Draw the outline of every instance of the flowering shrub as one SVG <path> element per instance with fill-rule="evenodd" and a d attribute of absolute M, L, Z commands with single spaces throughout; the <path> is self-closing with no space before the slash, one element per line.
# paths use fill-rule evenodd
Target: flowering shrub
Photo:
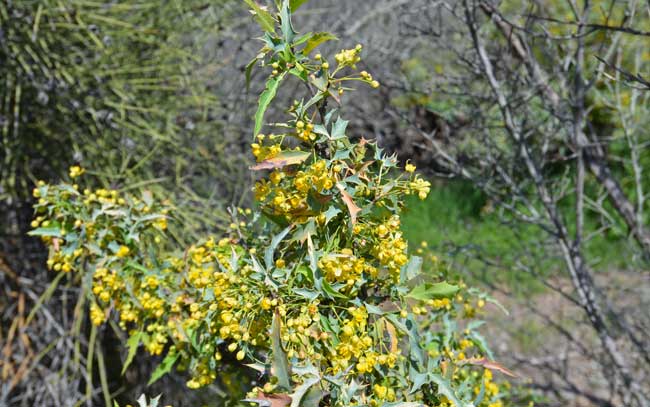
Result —
<path fill-rule="evenodd" d="M 77 184 L 39 185 L 33 191 L 38 200 L 32 234 L 41 236 L 52 249 L 48 266 L 56 272 L 81 274 L 90 286 L 92 324 L 101 325 L 113 314 L 129 335 L 125 370 L 141 343 L 151 355 L 165 355 L 152 377 L 153 381 L 173 368 L 188 371 L 190 389 L 212 384 L 224 364 L 241 363 L 260 372 L 263 385 L 251 389 L 247 400 L 263 406 L 501 406 L 507 404 L 508 385 L 494 383 L 492 370 L 510 373 L 496 363 L 478 329 L 482 322 L 473 319 L 489 298 L 457 281 L 448 281 L 448 270 L 434 257 L 410 256 L 399 224 L 404 195 L 414 194 L 425 199 L 431 185 L 410 164 L 401 172 L 394 157 L 386 156 L 373 141 L 349 139 L 346 129 L 347 122 L 330 105 L 339 103 L 353 80 L 376 88 L 380 84 L 367 72 L 356 73 L 362 50 L 360 45 L 336 54 L 332 65 L 320 54 L 309 57 L 319 44 L 334 37 L 325 33 L 296 35 L 291 23 L 291 5 L 285 0 L 276 16 L 249 2 L 264 30 L 264 46 L 247 71 L 259 63 L 272 69 L 255 116 L 253 152 L 260 178 L 253 188 L 258 210 L 235 209 L 229 234 L 219 238 L 210 237 L 180 253 L 175 253 L 167 224 L 174 209 L 146 194 L 139 198 L 117 190 L 83 190 Z M 311 94 L 289 106 L 287 123 L 268 125 L 276 132 L 261 135 L 265 113 L 280 84 L 292 77 L 305 83 Z M 80 177 L 84 170 L 73 166 L 70 178 Z"/>

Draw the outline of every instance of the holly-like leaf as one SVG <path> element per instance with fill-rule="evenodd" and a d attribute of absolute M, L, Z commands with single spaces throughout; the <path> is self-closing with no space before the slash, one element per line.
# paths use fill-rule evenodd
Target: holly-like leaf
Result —
<path fill-rule="evenodd" d="M 345 132 L 348 122 L 347 120 L 343 120 L 343 119 L 339 117 L 333 125 L 332 127 L 331 138 L 333 140 L 337 140 L 345 137 Z"/>
<path fill-rule="evenodd" d="M 132 361 L 134 357 L 139 344 L 143 333 L 140 331 L 132 335 L 131 335 L 127 341 L 128 351 L 121 373 L 123 375 Z"/>
<path fill-rule="evenodd" d="M 307 56 L 307 55 L 321 44 L 328 41 L 333 40 L 339 40 L 336 36 L 330 33 L 326 32 L 318 32 L 313 34 L 306 44 L 302 51 L 303 55 Z"/>
<path fill-rule="evenodd" d="M 352 197 L 345 189 L 344 185 L 337 183 L 336 185 L 340 192 L 343 200 L 347 207 L 350 214 L 352 224 L 355 224 L 357 216 L 361 209 L 357 206 Z"/>
<path fill-rule="evenodd" d="M 267 81 L 265 90 L 261 93 L 258 104 L 258 108 L 255 115 L 255 125 L 253 135 L 255 136 L 258 134 L 262 127 L 264 116 L 264 114 L 268 107 L 270 103 L 276 95 L 278 87 L 280 83 L 287 73 L 285 71 L 277 76 L 272 77 Z"/>
<path fill-rule="evenodd" d="M 271 331 L 271 342 L 273 355 L 272 356 L 272 372 L 278 379 L 278 385 L 287 390 L 292 388 L 291 387 L 289 365 L 286 353 L 282 347 L 281 336 L 281 318 L 279 312 L 276 310 L 273 317 Z M 283 405 L 288 405 L 291 401 L 290 397 L 288 403 Z"/>
<path fill-rule="evenodd" d="M 438 393 L 443 395 L 457 407 L 465 407 L 466 405 L 462 403 L 452 388 L 450 383 L 440 375 L 433 373 L 429 373 L 430 381 L 434 382 L 437 385 L 438 389 L 437 388 Z"/>
<path fill-rule="evenodd" d="M 292 43 L 296 33 L 293 28 L 291 21 L 291 11 L 289 3 L 289 0 L 283 0 L 282 6 L 280 12 L 281 26 L 281 30 L 283 35 L 284 41 L 288 44 Z"/>
<path fill-rule="evenodd" d="M 278 168 L 282 168 L 286 166 L 291 165 L 298 164 L 304 161 L 310 156 L 310 152 L 298 151 L 283 151 L 272 157 L 267 159 L 259 163 L 254 166 L 250 167 L 251 170 L 269 170 Z"/>
<path fill-rule="evenodd" d="M 406 296 L 406 297 L 421 301 L 433 299 L 450 297 L 460 290 L 458 286 L 450 284 L 446 282 L 434 283 L 436 284 L 427 283 L 416 286 Z"/>
<path fill-rule="evenodd" d="M 176 361 L 179 357 L 181 353 L 168 353 L 161 363 L 156 368 L 153 372 L 147 384 L 149 386 L 171 370 Z"/>
<path fill-rule="evenodd" d="M 303 383 L 295 388 L 295 392 L 290 395 L 291 403 L 291 407 L 306 407 L 308 406 L 307 402 L 312 403 L 314 402 L 310 400 L 305 400 L 306 396 L 310 389 L 320 381 L 320 377 L 314 376 L 303 381 Z M 312 406 L 317 407 L 319 404 L 311 404 Z"/>
<path fill-rule="evenodd" d="M 264 31 L 270 33 L 274 32 L 275 21 L 271 14 L 264 8 L 259 5 L 253 0 L 244 0 L 249 7 L 251 8 L 257 22 Z"/>

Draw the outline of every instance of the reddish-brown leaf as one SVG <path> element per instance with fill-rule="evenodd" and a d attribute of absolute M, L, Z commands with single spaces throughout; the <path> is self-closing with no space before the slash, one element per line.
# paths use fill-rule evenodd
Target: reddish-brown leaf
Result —
<path fill-rule="evenodd" d="M 270 407 L 285 407 L 290 405 L 292 401 L 291 397 L 286 394 L 266 394 L 262 392 L 258 392 L 257 399 L 251 401 L 259 400 L 260 401 L 270 402 Z"/>
<path fill-rule="evenodd" d="M 498 371 L 508 376 L 513 377 L 517 377 L 517 375 L 513 372 L 498 363 L 499 362 L 492 361 L 486 358 L 470 358 L 465 361 L 465 363 L 469 364 L 483 367 L 489 369 L 493 371 Z"/>
<path fill-rule="evenodd" d="M 310 153 L 303 151 L 283 151 L 275 156 L 267 159 L 249 168 L 252 170 L 269 170 L 278 168 L 282 168 L 289 165 L 298 164 L 304 161 L 309 157 Z"/>
<path fill-rule="evenodd" d="M 355 224 L 357 215 L 361 210 L 355 203 L 351 195 L 347 192 L 342 184 L 338 183 L 336 185 L 340 192 L 343 200 L 347 207 L 351 217 L 352 224 Z"/>

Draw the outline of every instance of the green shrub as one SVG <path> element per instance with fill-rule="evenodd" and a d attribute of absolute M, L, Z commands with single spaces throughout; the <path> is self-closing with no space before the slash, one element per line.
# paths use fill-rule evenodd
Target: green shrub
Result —
<path fill-rule="evenodd" d="M 334 37 L 325 33 L 296 34 L 291 23 L 291 13 L 301 2 L 283 1 L 275 15 L 249 2 L 264 31 L 263 48 L 248 68 L 260 63 L 272 71 L 258 104 L 252 149 L 258 163 L 251 169 L 262 174 L 254 189 L 258 210 L 233 209 L 230 230 L 220 238 L 210 237 L 180 252 L 173 243 L 167 227 L 174 217 L 173 209 L 145 194 L 140 197 L 109 189 L 84 190 L 80 185 L 40 183 L 33 193 L 38 199 L 33 235 L 40 235 L 51 248 L 49 267 L 78 279 L 89 287 L 91 323 L 100 325 L 114 316 L 129 335 L 125 370 L 141 345 L 151 355 L 164 355 L 161 365 L 152 373 L 152 382 L 175 367 L 188 373 L 187 387 L 194 388 L 211 385 L 228 365 L 243 364 L 259 372 L 261 383 L 239 383 L 248 388 L 247 400 L 265 406 L 501 406 L 509 404 L 509 384 L 494 382 L 492 371 L 510 373 L 493 360 L 484 337 L 478 332 L 482 322 L 475 319 L 489 298 L 457 281 L 439 260 L 409 256 L 399 219 L 406 195 L 425 198 L 431 186 L 409 165 L 400 172 L 394 158 L 385 155 L 372 141 L 352 142 L 346 132 L 347 123 L 330 105 L 340 102 L 354 81 L 377 88 L 379 84 L 368 72 L 356 70 L 363 46 L 340 51 L 331 61 L 314 51 L 317 45 Z M 261 135 L 265 113 L 279 86 L 290 79 L 304 83 L 310 94 L 289 106 L 287 122 L 266 125 L 279 132 Z M 79 177 L 84 170 L 74 167 L 69 176 Z"/>

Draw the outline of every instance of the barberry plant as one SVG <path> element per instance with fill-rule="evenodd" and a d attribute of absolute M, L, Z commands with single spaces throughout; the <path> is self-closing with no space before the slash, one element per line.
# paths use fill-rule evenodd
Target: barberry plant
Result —
<path fill-rule="evenodd" d="M 251 1 L 247 1 L 264 31 L 262 49 L 247 68 L 247 75 L 257 65 L 271 70 L 255 116 L 253 154 L 257 162 L 251 169 L 260 175 L 254 187 L 256 209 L 233 209 L 230 230 L 225 236 L 209 238 L 183 251 L 175 250 L 167 221 L 173 218 L 173 207 L 146 194 L 138 198 L 118 189 L 82 190 L 79 184 L 37 185 L 33 195 L 38 198 L 32 235 L 40 235 L 51 248 L 48 266 L 56 272 L 76 274 L 89 287 L 90 319 L 97 326 L 114 317 L 128 334 L 125 370 L 141 345 L 149 354 L 165 356 L 151 377 L 153 381 L 174 368 L 187 371 L 190 389 L 211 385 L 228 364 L 240 364 L 259 371 L 260 382 L 250 388 L 246 400 L 264 406 L 403 406 L 471 406 L 500 407 L 508 404 L 509 384 L 494 382 L 492 371 L 510 373 L 493 360 L 476 318 L 490 298 L 460 282 L 436 256 L 410 256 L 399 222 L 406 195 L 415 194 L 424 200 L 431 186 L 408 163 L 402 172 L 394 157 L 386 155 L 374 142 L 350 136 L 347 126 L 336 107 L 354 82 L 374 88 L 381 86 L 370 73 L 357 70 L 363 46 L 342 50 L 331 60 L 316 52 L 320 44 L 335 38 L 329 33 L 296 34 L 290 14 L 301 2 L 284 0 L 275 15 Z M 264 115 L 282 83 L 291 80 L 302 82 L 309 93 L 289 106 L 285 123 L 265 124 Z M 69 176 L 76 180 L 85 171 L 73 166 Z"/>

